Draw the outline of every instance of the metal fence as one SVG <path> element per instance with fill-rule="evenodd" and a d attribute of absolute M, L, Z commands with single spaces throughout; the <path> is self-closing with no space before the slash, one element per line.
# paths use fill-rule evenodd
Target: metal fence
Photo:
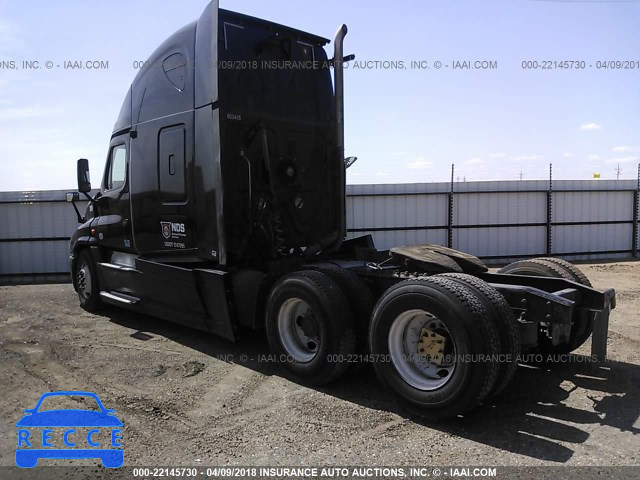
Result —
<path fill-rule="evenodd" d="M 598 181 L 510 181 L 416 184 L 352 185 L 347 188 L 347 216 L 349 237 L 370 233 L 374 236 L 378 248 L 384 249 L 399 245 L 434 243 L 444 245 L 479 256 L 489 263 L 503 263 L 508 260 L 546 255 L 565 257 L 575 260 L 588 260 L 636 257 L 638 249 L 638 195 L 640 183 L 630 180 Z"/>
<path fill-rule="evenodd" d="M 372 233 L 379 250 L 401 245 L 436 243 L 478 255 L 488 263 L 503 263 L 510 260 L 546 255 L 562 256 L 572 260 L 587 260 L 631 258 L 637 256 L 639 232 L 638 220 L 640 183 L 632 180 L 597 180 L 590 181 L 521 181 L 408 184 L 354 185 L 347 186 L 347 225 L 349 237 Z M 0 192 L 0 284 L 68 280 L 68 238 L 77 226 L 75 214 L 71 206 L 65 202 L 65 191 Z"/>
<path fill-rule="evenodd" d="M 65 202 L 65 191 L 27 191 L 23 192 L 0 192 L 0 284 L 19 283 L 34 283 L 48 281 L 69 281 L 69 238 L 78 225 L 75 213 L 71 205 Z M 87 205 L 78 205 L 82 212 Z"/>

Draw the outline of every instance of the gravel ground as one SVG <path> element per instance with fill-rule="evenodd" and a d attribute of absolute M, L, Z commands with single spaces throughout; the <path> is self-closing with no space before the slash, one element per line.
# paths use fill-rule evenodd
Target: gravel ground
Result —
<path fill-rule="evenodd" d="M 14 465 L 16 426 L 24 408 L 31 408 L 43 392 L 55 390 L 86 390 L 96 392 L 124 423 L 125 465 L 531 465 L 640 465 L 640 262 L 581 265 L 596 288 L 615 287 L 619 306 L 612 314 L 609 342 L 610 359 L 604 367 L 595 367 L 578 354 L 569 363 L 542 368 L 521 366 L 513 384 L 498 404 L 482 406 L 463 418 L 431 424 L 415 421 L 400 411 L 381 388 L 370 368 L 325 388 L 307 388 L 287 380 L 279 367 L 263 358 L 269 353 L 262 335 L 249 336 L 233 344 L 209 335 L 148 317 L 109 308 L 97 316 L 82 311 L 70 284 L 0 287 L 0 415 L 0 465 Z M 96 461 L 86 460 L 77 465 L 96 465 Z M 53 460 L 41 460 L 43 465 L 57 463 Z M 588 346 L 576 353 L 588 354 Z"/>

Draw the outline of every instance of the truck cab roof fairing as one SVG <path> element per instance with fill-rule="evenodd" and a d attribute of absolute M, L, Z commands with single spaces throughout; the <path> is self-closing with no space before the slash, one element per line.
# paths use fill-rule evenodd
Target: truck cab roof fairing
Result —
<path fill-rule="evenodd" d="M 194 109 L 193 80 L 193 69 L 188 67 L 193 64 L 196 22 L 192 22 L 179 30 L 165 40 L 148 58 L 141 66 L 133 81 L 124 101 L 113 131 L 115 133 L 134 126 L 139 123 L 189 110 Z"/>
<path fill-rule="evenodd" d="M 152 54 L 137 75 L 132 84 L 132 127 L 137 124 L 182 112 L 193 110 L 194 106 L 193 81 L 193 66 L 194 59 L 196 22 L 192 22 L 179 30 L 164 41 Z"/>
<path fill-rule="evenodd" d="M 198 20 L 183 27 L 166 39 L 148 58 L 134 79 L 125 99 L 113 130 L 114 134 L 133 127 L 138 123 L 215 103 L 218 99 L 217 76 L 217 49 L 218 1 L 214 0 L 207 5 Z M 199 45 L 196 50 L 195 43 Z"/>
<path fill-rule="evenodd" d="M 217 72 L 218 48 L 218 10 L 219 4 L 218 0 L 212 0 L 205 8 L 197 22 L 196 33 L 196 42 L 198 46 L 195 55 L 195 109 L 218 101 L 218 77 Z"/>

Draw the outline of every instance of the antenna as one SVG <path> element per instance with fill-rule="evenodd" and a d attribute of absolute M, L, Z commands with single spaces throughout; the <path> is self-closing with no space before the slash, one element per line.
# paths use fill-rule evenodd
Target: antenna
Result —
<path fill-rule="evenodd" d="M 620 164 L 618 164 L 615 170 L 616 172 L 616 180 L 619 180 L 621 171 Z"/>

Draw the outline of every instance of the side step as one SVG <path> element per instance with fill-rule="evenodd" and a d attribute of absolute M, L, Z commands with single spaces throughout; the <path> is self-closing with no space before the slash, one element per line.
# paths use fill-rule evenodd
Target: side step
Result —
<path fill-rule="evenodd" d="M 105 302 L 114 304 L 119 305 L 125 304 L 126 305 L 132 305 L 138 303 L 140 299 L 131 295 L 126 294 L 118 292 L 111 292 L 101 291 L 100 295 Z"/>
<path fill-rule="evenodd" d="M 104 262 L 98 264 L 102 267 L 124 272 L 128 272 L 141 273 L 137 269 L 131 266 L 112 263 L 108 263 Z"/>

